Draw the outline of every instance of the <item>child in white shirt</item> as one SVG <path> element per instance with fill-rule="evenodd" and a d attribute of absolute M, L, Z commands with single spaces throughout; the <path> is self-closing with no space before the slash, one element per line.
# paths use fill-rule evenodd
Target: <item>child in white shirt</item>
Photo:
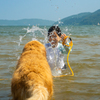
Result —
<path fill-rule="evenodd" d="M 57 26 L 53 26 L 49 28 L 48 33 L 48 39 L 49 43 L 45 44 L 47 55 L 47 59 L 52 71 L 55 67 L 57 70 L 61 69 L 59 70 L 66 69 L 66 64 L 64 62 L 64 54 L 67 54 L 69 50 L 69 47 L 65 46 L 64 46 L 60 43 L 59 42 L 59 41 L 63 41 L 63 40 L 66 35 L 67 34 L 61 34 L 61 31 L 59 27 Z M 65 42 L 68 46 L 67 40 Z"/>

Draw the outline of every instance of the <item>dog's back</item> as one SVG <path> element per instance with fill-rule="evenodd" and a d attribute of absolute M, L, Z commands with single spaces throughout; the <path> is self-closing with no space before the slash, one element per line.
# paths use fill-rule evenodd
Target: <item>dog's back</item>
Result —
<path fill-rule="evenodd" d="M 49 100 L 51 97 L 53 93 L 53 83 L 51 71 L 46 58 L 46 53 L 45 48 L 40 42 L 36 41 L 32 41 L 28 43 L 27 43 L 24 48 L 20 58 L 17 65 L 16 69 L 13 76 L 11 86 L 11 90 L 13 98 L 13 100 Z"/>

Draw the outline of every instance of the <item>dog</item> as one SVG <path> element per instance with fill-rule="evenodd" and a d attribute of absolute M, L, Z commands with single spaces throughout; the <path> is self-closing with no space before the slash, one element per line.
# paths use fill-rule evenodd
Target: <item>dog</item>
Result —
<path fill-rule="evenodd" d="M 37 41 L 31 41 L 27 43 L 24 48 L 20 57 L 20 59 L 19 59 L 15 70 L 13 76 L 11 83 L 11 91 L 13 99 L 11 100 L 50 100 L 53 94 L 53 82 L 51 70 L 46 58 L 46 52 L 45 48 L 43 44 Z"/>

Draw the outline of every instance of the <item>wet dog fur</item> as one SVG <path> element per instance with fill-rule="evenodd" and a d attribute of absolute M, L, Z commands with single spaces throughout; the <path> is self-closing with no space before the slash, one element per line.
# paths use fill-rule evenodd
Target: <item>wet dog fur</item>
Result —
<path fill-rule="evenodd" d="M 44 45 L 37 41 L 31 41 L 27 43 L 24 48 L 17 65 L 16 68 L 16 70 L 14 72 L 11 84 L 11 89 L 13 100 L 50 100 L 51 96 L 52 98 L 53 90 L 53 81 L 51 71 L 46 58 L 46 51 Z"/>

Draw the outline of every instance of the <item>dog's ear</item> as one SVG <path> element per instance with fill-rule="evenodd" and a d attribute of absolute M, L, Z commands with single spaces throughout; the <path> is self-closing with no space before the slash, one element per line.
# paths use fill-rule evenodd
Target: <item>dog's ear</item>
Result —
<path fill-rule="evenodd" d="M 32 41 L 28 42 L 25 46 L 23 50 L 23 52 L 34 50 L 35 50 L 42 53 L 45 57 L 46 55 L 46 51 L 45 46 L 41 43 L 37 41 Z"/>
<path fill-rule="evenodd" d="M 35 48 L 38 50 L 36 51 L 42 52 L 40 53 L 46 57 L 46 50 L 45 46 L 41 43 L 37 41 L 35 41 Z"/>
<path fill-rule="evenodd" d="M 31 41 L 29 42 L 24 46 L 23 51 L 23 52 L 33 50 L 35 50 L 37 46 L 37 42 L 35 41 Z"/>
<path fill-rule="evenodd" d="M 41 47 L 41 53 L 44 54 L 42 55 L 46 57 L 46 50 L 44 46 L 44 44 L 42 49 Z"/>

